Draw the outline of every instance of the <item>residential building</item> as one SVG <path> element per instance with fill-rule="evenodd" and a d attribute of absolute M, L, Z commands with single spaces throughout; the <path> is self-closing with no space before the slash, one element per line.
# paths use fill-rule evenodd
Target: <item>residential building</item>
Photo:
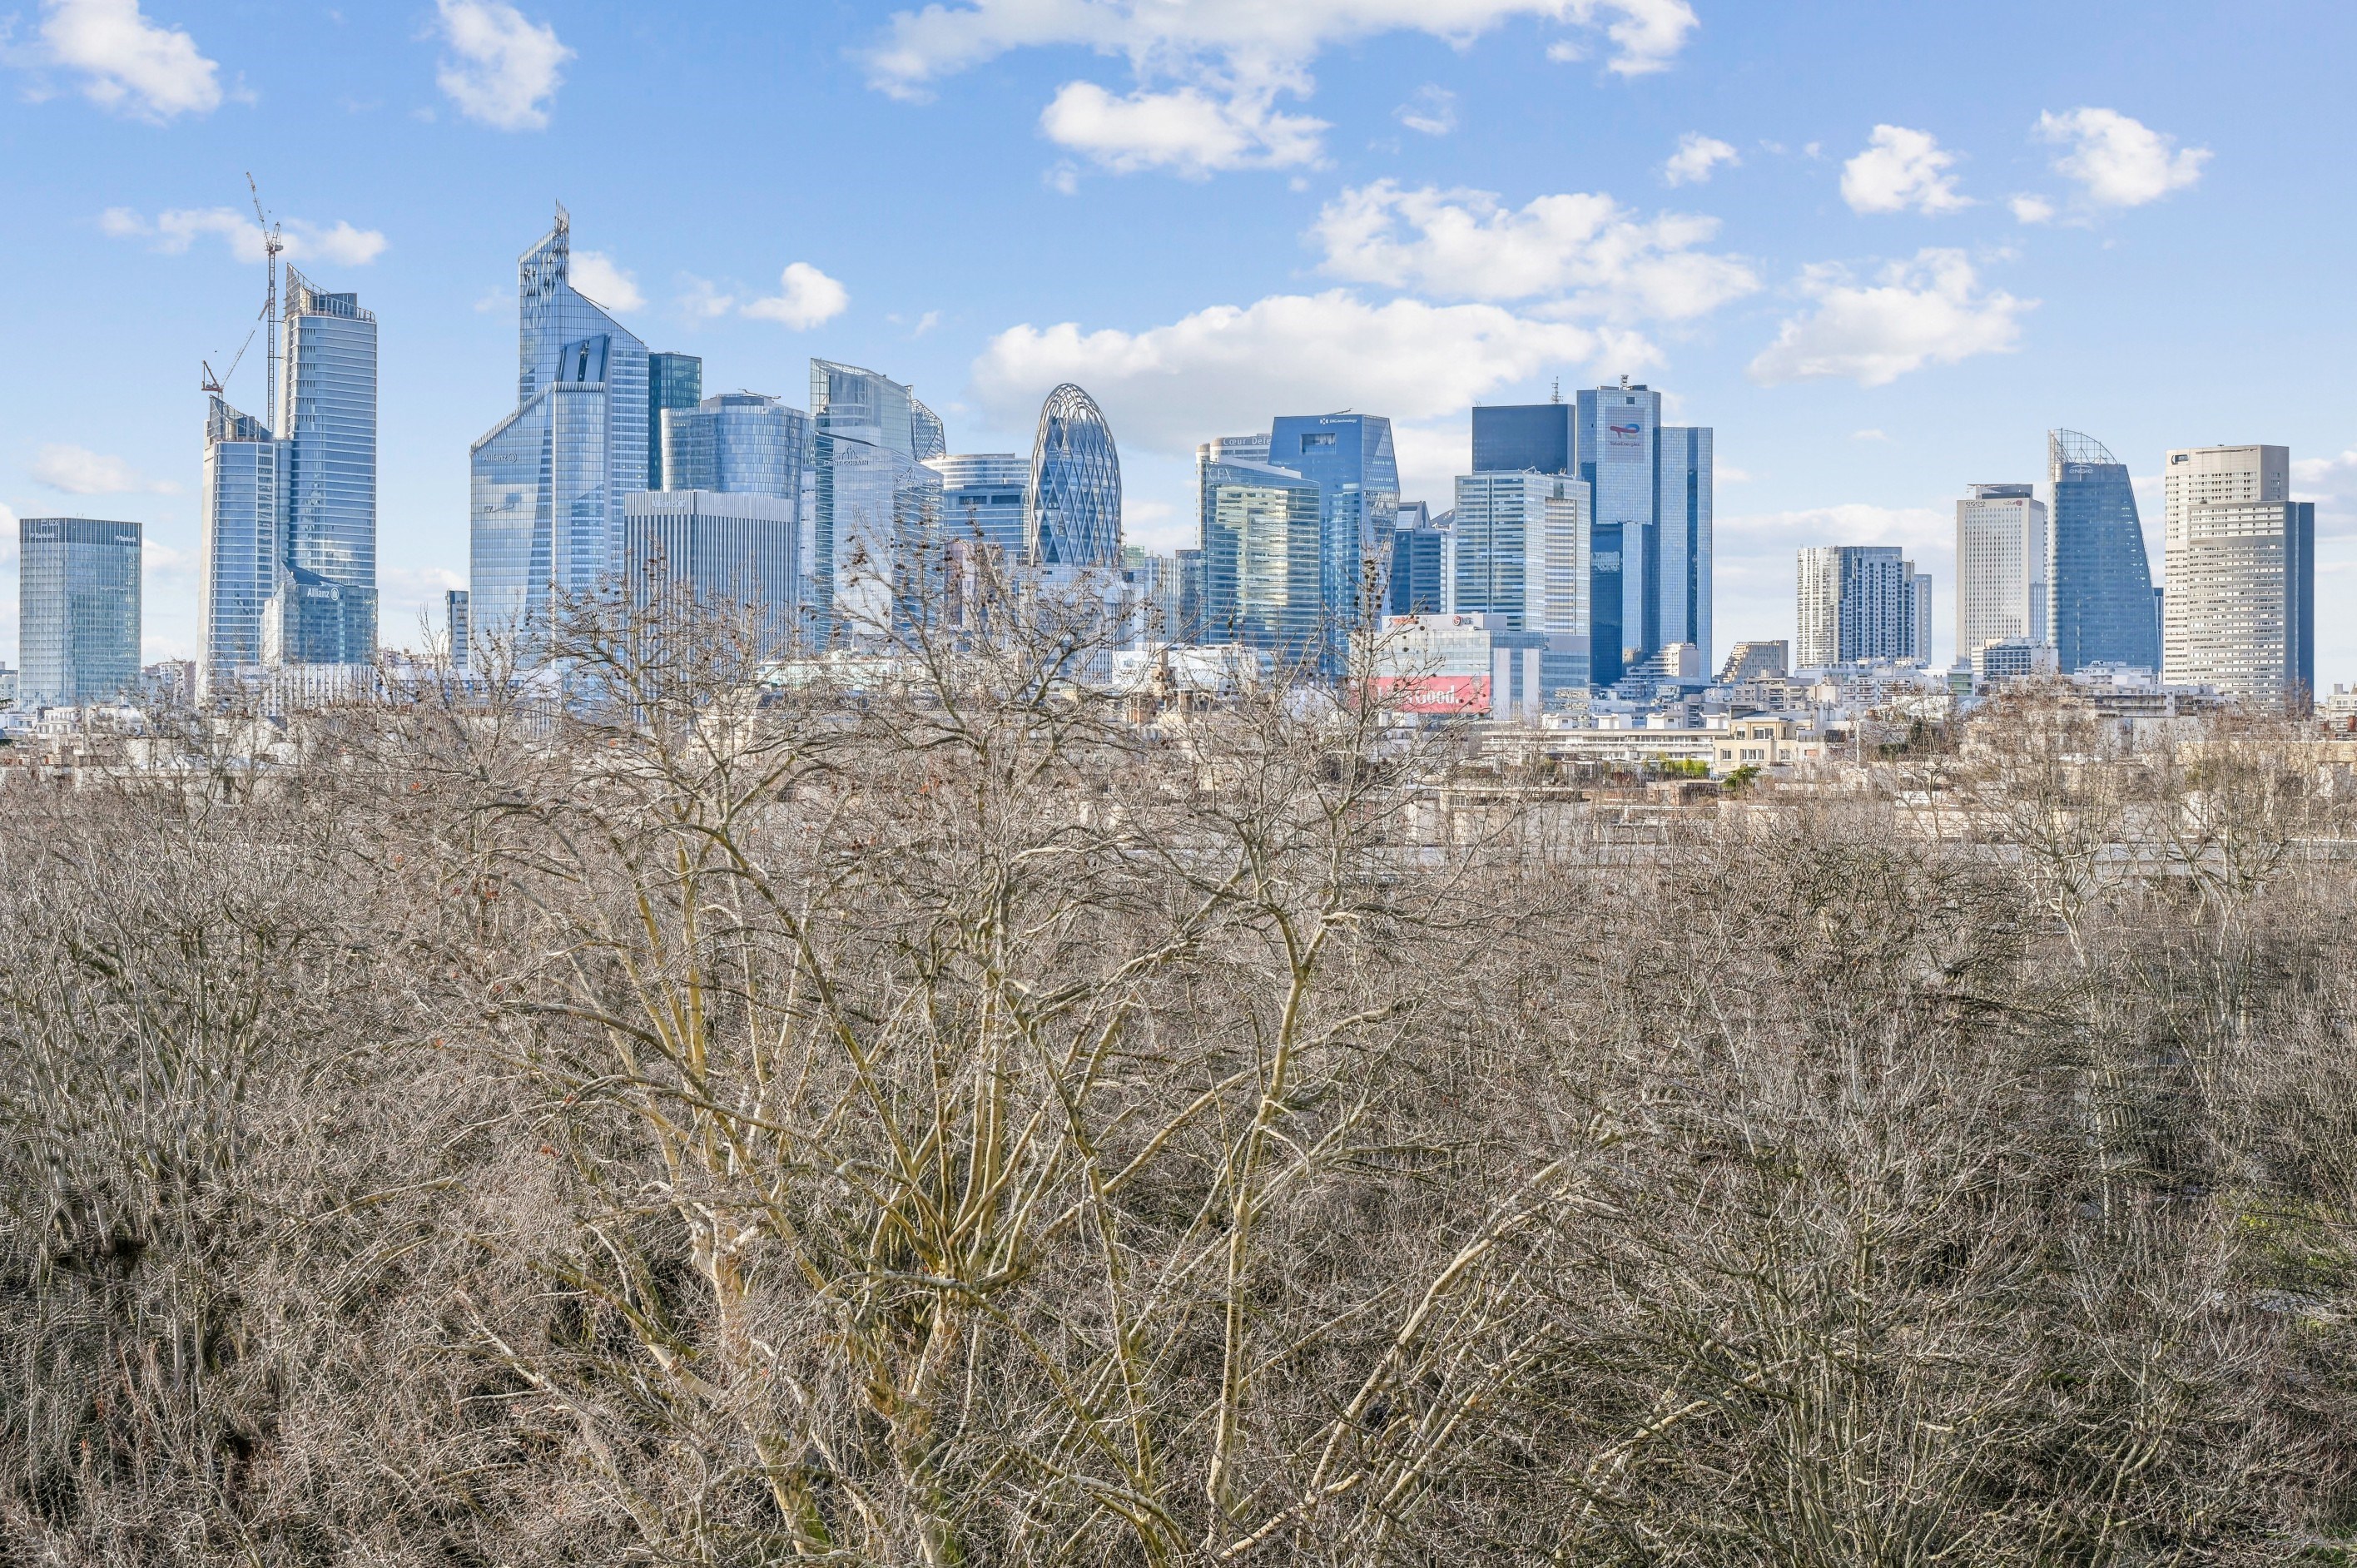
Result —
<path fill-rule="evenodd" d="M 814 633 L 874 641 L 913 617 L 930 595 L 944 532 L 942 521 L 942 478 L 925 460 L 946 456 L 942 423 L 906 386 L 873 371 L 815 359 L 811 363 L 811 415 L 814 429 L 814 481 L 809 573 Z"/>
<path fill-rule="evenodd" d="M 1576 428 L 1578 474 L 1591 485 L 1594 681 L 1608 685 L 1664 641 L 1694 641 L 1707 659 L 1711 641 L 1715 489 L 1715 433 L 1708 427 L 1663 426 L 1661 393 L 1623 380 L 1620 384 L 1579 392 Z"/>
<path fill-rule="evenodd" d="M 1199 447 L 1198 470 L 1201 564 L 1202 641 L 1240 642 L 1290 666 L 1316 654 L 1328 639 L 1319 571 L 1323 493 L 1318 482 L 1273 465 L 1218 460 L 1219 442 Z"/>
<path fill-rule="evenodd" d="M 1713 771 L 1722 776 L 1748 767 L 1764 769 L 1823 760 L 1826 740 L 1821 732 L 1805 726 L 1796 718 L 1777 714 L 1755 713 L 1730 719 L 1725 730 L 1717 734 Z"/>
<path fill-rule="evenodd" d="M 1916 574 L 1900 548 L 1888 546 L 1824 546 L 1799 551 L 1796 663 L 1803 670 L 1868 660 L 1921 658 L 1916 643 L 1919 601 L 1928 599 L 1928 589 L 1917 589 Z"/>
<path fill-rule="evenodd" d="M 1986 689 L 1992 682 L 2055 674 L 2058 671 L 2053 648 L 2023 636 L 1984 640 L 1968 653 L 1973 689 Z"/>
<path fill-rule="evenodd" d="M 525 650 L 544 647 L 561 607 L 593 592 L 614 574 L 622 532 L 624 497 L 646 489 L 649 465 L 649 358 L 644 343 L 571 285 L 569 217 L 559 205 L 554 227 L 519 260 L 519 370 L 516 408 L 470 447 L 470 636 L 478 641 L 512 636 Z"/>
<path fill-rule="evenodd" d="M 667 484 L 662 445 L 663 437 L 662 413 L 668 410 L 694 410 L 702 403 L 702 362 L 700 357 L 674 352 L 651 352 L 648 359 L 648 464 L 646 489 L 683 488 Z"/>
<path fill-rule="evenodd" d="M 1462 475 L 1456 479 L 1454 613 L 1493 618 L 1500 629 L 1544 634 L 1553 639 L 1543 679 L 1549 693 L 1587 685 L 1591 677 L 1588 657 L 1592 649 L 1589 486 L 1575 477 L 1523 471 Z"/>
<path fill-rule="evenodd" d="M 1151 553 L 1139 546 L 1123 546 L 1121 569 L 1131 613 L 1128 641 L 1155 643 L 1189 640 L 1182 635 L 1184 621 L 1182 565 L 1176 556 Z"/>
<path fill-rule="evenodd" d="M 1790 672 L 1790 645 L 1782 639 L 1740 641 L 1735 645 L 1717 678 L 1722 684 L 1733 684 L 1760 680 L 1781 680 Z"/>
<path fill-rule="evenodd" d="M 1909 585 L 1911 597 L 1910 626 L 1910 656 L 1930 662 L 1933 632 L 1933 593 L 1932 579 L 1929 574 L 1913 572 L 1910 565 Z"/>
<path fill-rule="evenodd" d="M 1555 475 L 1576 474 L 1579 445 L 1576 433 L 1577 404 L 1557 400 L 1544 403 L 1520 405 L 1476 405 L 1471 412 L 1471 466 L 1474 472 L 1533 471 Z"/>
<path fill-rule="evenodd" d="M 264 637 L 264 662 L 368 663 L 374 659 L 378 637 L 377 542 L 377 322 L 351 293 L 328 293 L 289 266 L 281 332 L 283 370 L 275 429 L 284 445 L 284 507 L 279 552 L 286 569 L 274 575 L 273 597 L 302 601 L 278 604 L 274 617 L 296 633 L 273 643 Z"/>
<path fill-rule="evenodd" d="M 926 465 L 941 475 L 942 483 L 942 526 L 949 538 L 978 540 L 997 551 L 1003 566 L 1019 564 L 1024 557 L 1028 524 L 1028 495 L 1030 463 L 1018 454 L 957 454 L 929 459 Z"/>
<path fill-rule="evenodd" d="M 2304 700 L 2313 682 L 2314 506 L 2290 500 L 2289 449 L 2271 445 L 2170 450 L 2164 467 L 2166 592 L 2163 597 L 2163 679 L 2170 684 L 2209 685 L 2228 700 L 2265 703 Z"/>
<path fill-rule="evenodd" d="M 802 574 L 799 556 L 800 494 L 798 484 L 791 495 L 690 489 L 637 492 L 626 497 L 623 558 L 632 605 L 640 614 L 691 607 L 705 615 L 726 618 L 747 615 L 764 658 L 781 654 L 791 647 L 800 628 Z"/>
<path fill-rule="evenodd" d="M 1317 483 L 1320 493 L 1319 582 L 1327 635 L 1323 662 L 1328 674 L 1340 672 L 1349 634 L 1379 619 L 1387 596 L 1388 556 L 1399 503 L 1399 485 L 1391 424 L 1385 417 L 1344 413 L 1320 415 L 1280 416 L 1272 423 L 1269 462 Z"/>
<path fill-rule="evenodd" d="M 1968 496 L 1955 502 L 1956 537 L 1955 646 L 1958 658 L 1969 660 L 1984 642 L 2018 639 L 2035 643 L 2046 641 L 2048 532 L 2048 510 L 2027 482 L 1970 485 Z"/>
<path fill-rule="evenodd" d="M 79 705 L 137 693 L 140 688 L 143 527 L 140 523 L 78 518 L 25 518 L 18 521 L 19 649 L 18 705 L 25 707 Z"/>
<path fill-rule="evenodd" d="M 2052 501 L 2048 564 L 2048 632 L 2063 674 L 2104 661 L 2156 671 L 2161 667 L 2159 622 L 2141 524 L 2128 472 L 2102 444 L 2078 432 L 2059 429 L 2049 433 L 2049 474 Z"/>
<path fill-rule="evenodd" d="M 1121 564 L 1122 494 L 1118 451 L 1101 409 L 1082 387 L 1066 382 L 1053 389 L 1043 403 L 1037 428 L 1028 477 L 1026 559 L 1040 566 L 1113 569 Z"/>
<path fill-rule="evenodd" d="M 203 472 L 199 592 L 202 642 L 199 686 L 207 692 L 236 668 L 261 662 L 263 615 L 277 586 L 285 510 L 286 446 L 258 419 L 233 409 L 217 394 L 209 399 Z"/>

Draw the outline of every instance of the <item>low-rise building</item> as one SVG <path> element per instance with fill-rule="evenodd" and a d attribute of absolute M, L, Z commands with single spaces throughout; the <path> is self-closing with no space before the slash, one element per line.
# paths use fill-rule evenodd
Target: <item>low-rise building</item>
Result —
<path fill-rule="evenodd" d="M 1825 754 L 1825 738 L 1822 732 L 1806 728 L 1790 714 L 1757 713 L 1730 720 L 1725 730 L 1714 732 L 1713 773 L 1725 775 L 1750 766 L 1763 770 L 1822 760 Z"/>

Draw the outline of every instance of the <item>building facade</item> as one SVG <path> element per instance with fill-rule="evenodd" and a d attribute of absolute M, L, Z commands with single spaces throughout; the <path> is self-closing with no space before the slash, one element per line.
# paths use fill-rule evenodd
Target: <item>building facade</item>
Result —
<path fill-rule="evenodd" d="M 75 518 L 27 518 L 19 520 L 19 669 L 16 701 L 23 707 L 84 704 L 134 695 L 140 690 L 143 529 L 140 523 Z"/>
<path fill-rule="evenodd" d="M 927 465 L 942 477 L 942 510 L 944 532 L 953 540 L 976 540 L 996 552 L 1003 568 L 1023 561 L 1028 529 L 1028 498 L 1031 463 L 1019 454 L 952 454 L 927 460 Z"/>
<path fill-rule="evenodd" d="M 757 495 L 798 500 L 811 457 L 813 436 L 810 416 L 773 397 L 740 391 L 703 399 L 692 409 L 665 409 L 661 415 L 662 466 L 668 482 L 649 489 Z"/>
<path fill-rule="evenodd" d="M 906 386 L 870 370 L 814 359 L 811 363 L 811 414 L 813 429 L 812 558 L 808 566 L 814 636 L 871 642 L 884 638 L 946 589 L 942 578 L 942 478 L 925 460 L 945 456 L 942 424 Z"/>
<path fill-rule="evenodd" d="M 1118 451 L 1102 410 L 1082 388 L 1066 382 L 1052 390 L 1041 408 L 1029 469 L 1027 498 L 1026 559 L 1032 564 L 1085 569 L 1115 569 L 1121 564 L 1122 493 Z"/>
<path fill-rule="evenodd" d="M 1277 417 L 1270 429 L 1269 462 L 1318 484 L 1320 492 L 1319 579 L 1326 633 L 1323 665 L 1329 674 L 1339 673 L 1346 658 L 1349 636 L 1380 619 L 1387 596 L 1388 557 L 1399 506 L 1399 483 L 1392 427 L 1388 418 L 1353 413 Z"/>
<path fill-rule="evenodd" d="M 612 577 L 619 554 L 625 496 L 648 488 L 648 353 L 642 342 L 570 284 L 569 216 L 559 206 L 554 226 L 519 260 L 519 369 L 516 409 L 470 448 L 470 635 L 479 645 L 493 638 L 512 638 L 526 650 L 545 646 L 562 606 L 588 596 Z"/>
<path fill-rule="evenodd" d="M 1816 669 L 1867 660 L 1922 658 L 1916 643 L 1919 575 L 1897 546 L 1824 546 L 1799 551 L 1795 660 L 1799 669 Z"/>
<path fill-rule="evenodd" d="M 463 671 L 468 668 L 467 651 L 468 646 L 469 596 L 468 589 L 451 589 L 445 593 L 445 635 L 448 657 L 453 668 Z"/>
<path fill-rule="evenodd" d="M 1453 513 L 1449 523 L 1436 523 L 1425 503 L 1404 503 L 1393 536 L 1388 575 L 1387 614 L 1393 616 L 1448 614 L 1452 605 Z"/>
<path fill-rule="evenodd" d="M 237 667 L 259 664 L 262 659 L 262 626 L 264 611 L 277 587 L 285 504 L 285 447 L 260 420 L 237 411 L 217 395 L 210 397 L 206 429 L 200 543 L 199 614 L 203 643 L 199 679 L 200 690 L 208 691 Z"/>
<path fill-rule="evenodd" d="M 2048 511 L 2029 483 L 1972 484 L 1968 496 L 1955 502 L 1956 537 L 1955 643 L 1957 658 L 1967 660 L 1983 643 L 2016 638 L 2037 643 L 2046 641 Z"/>
<path fill-rule="evenodd" d="M 2100 443 L 2078 432 L 2059 429 L 2050 433 L 2049 476 L 2052 499 L 2048 564 L 2048 628 L 2062 674 L 2101 662 L 2158 671 L 2161 664 L 2159 620 L 2139 516 L 2128 471 Z"/>
<path fill-rule="evenodd" d="M 1693 641 L 1708 660 L 1712 631 L 1716 436 L 1709 427 L 1663 426 L 1660 393 L 1623 382 L 1578 392 L 1576 429 L 1578 474 L 1590 483 L 1595 531 L 1591 547 L 1594 681 L 1608 685 L 1665 641 Z"/>
<path fill-rule="evenodd" d="M 1198 478 L 1201 560 L 1201 640 L 1208 642 L 1240 642 L 1289 666 L 1317 655 L 1327 640 L 1320 566 L 1322 493 L 1319 484 L 1273 465 L 1214 460 L 1215 443 L 1199 449 Z"/>
<path fill-rule="evenodd" d="M 296 595 L 304 603 L 279 605 L 274 614 L 299 633 L 264 648 L 264 662 L 369 663 L 374 659 L 378 636 L 377 536 L 378 332 L 376 319 L 350 293 L 325 293 L 291 266 L 287 272 L 277 434 L 284 442 L 284 516 L 281 557 L 287 567 L 273 585 L 274 599 Z M 324 649 L 337 657 L 313 657 Z"/>
<path fill-rule="evenodd" d="M 1576 472 L 1578 446 L 1576 432 L 1577 403 L 1554 403 L 1523 405 L 1476 405 L 1471 412 L 1471 464 L 1474 473 L 1533 470 L 1544 474 L 1570 475 Z"/>
<path fill-rule="evenodd" d="M 649 354 L 649 452 L 646 487 L 651 489 L 679 488 L 667 485 L 662 448 L 662 413 L 668 410 L 694 410 L 702 401 L 702 362 L 700 357 L 673 352 L 653 352 Z"/>
<path fill-rule="evenodd" d="M 1592 636 L 1588 596 L 1592 584 L 1588 486 L 1574 477 L 1526 471 L 1460 475 L 1455 488 L 1456 576 L 1450 613 L 1490 618 L 1502 630 L 1542 633 L 1550 638 L 1544 680 L 1549 693 L 1587 685 Z"/>
<path fill-rule="evenodd" d="M 800 498 L 752 491 L 670 490 L 636 492 L 625 499 L 623 564 L 633 610 L 641 615 L 691 608 L 704 616 L 740 622 L 754 634 L 760 657 L 782 655 L 795 643 L 801 626 Z"/>
<path fill-rule="evenodd" d="M 2313 684 L 2314 527 L 2313 505 L 2290 500 L 2290 457 L 2286 446 L 2257 445 L 2170 450 L 2164 466 L 2166 592 L 2163 597 L 2163 677 L 2169 684 L 2208 685 L 2233 701 L 2269 705 L 2302 702 Z"/>

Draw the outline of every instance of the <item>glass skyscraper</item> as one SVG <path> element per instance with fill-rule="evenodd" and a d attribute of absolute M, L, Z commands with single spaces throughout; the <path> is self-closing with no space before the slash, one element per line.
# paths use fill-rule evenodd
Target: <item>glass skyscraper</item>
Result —
<path fill-rule="evenodd" d="M 997 551 L 1002 565 L 1013 565 L 1023 561 L 1028 524 L 1028 497 L 1031 463 L 1019 454 L 952 454 L 927 460 L 927 465 L 942 477 L 942 527 L 951 540 L 977 539 Z"/>
<path fill-rule="evenodd" d="M 199 684 L 207 691 L 234 668 L 261 662 L 264 612 L 277 586 L 285 504 L 285 446 L 259 420 L 235 410 L 216 394 L 209 401 L 203 480 L 199 608 L 203 639 Z"/>
<path fill-rule="evenodd" d="M 1592 564 L 1588 487 L 1577 478 L 1527 471 L 1476 473 L 1457 478 L 1453 527 L 1456 553 L 1452 614 L 1495 616 L 1500 629 L 1545 634 L 1549 640 L 1543 653 L 1543 689 L 1551 692 L 1587 684 L 1590 678 Z"/>
<path fill-rule="evenodd" d="M 826 635 L 873 640 L 907 620 L 939 586 L 942 481 L 923 460 L 946 455 L 941 420 L 913 397 L 910 388 L 872 371 L 815 359 L 811 363 L 811 415 L 814 429 L 813 609 Z"/>
<path fill-rule="evenodd" d="M 19 704 L 27 707 L 99 703 L 137 692 L 140 681 L 142 524 L 77 518 L 26 518 L 19 521 Z"/>
<path fill-rule="evenodd" d="M 1578 458 L 1575 424 L 1576 405 L 1558 402 L 1526 405 L 1476 405 L 1471 412 L 1472 470 L 1477 473 L 1530 470 L 1544 474 L 1571 474 Z"/>
<path fill-rule="evenodd" d="M 670 409 L 694 410 L 702 401 L 702 362 L 700 357 L 679 353 L 651 352 L 648 360 L 649 411 L 647 489 L 683 488 L 667 484 L 662 448 L 662 413 Z"/>
<path fill-rule="evenodd" d="M 277 615 L 292 634 L 262 650 L 265 663 L 364 663 L 373 660 L 377 643 L 377 323 L 350 293 L 325 293 L 290 266 L 283 328 L 284 365 L 276 430 L 284 444 L 285 515 L 281 559 L 286 567 L 273 585 L 274 596 L 300 592 L 303 604 L 280 606 Z M 296 574 L 316 579 L 297 589 Z"/>
<path fill-rule="evenodd" d="M 648 466 L 648 354 L 643 343 L 569 283 L 569 217 L 560 205 L 553 230 L 519 259 L 519 406 L 470 449 L 471 635 L 477 641 L 513 635 L 528 647 L 545 643 L 558 605 L 590 593 L 612 574 L 619 555 L 625 495 L 645 489 Z"/>
<path fill-rule="evenodd" d="M 1322 489 L 1318 483 L 1277 467 L 1219 458 L 1220 442 L 1199 447 L 1198 475 L 1200 547 L 1200 638 L 1209 643 L 1237 642 L 1270 653 L 1283 662 L 1297 661 L 1320 650 L 1326 623 L 1320 573 Z"/>
<path fill-rule="evenodd" d="M 695 490 L 799 499 L 810 456 L 812 431 L 810 416 L 773 397 L 749 392 L 733 392 L 704 399 L 694 409 L 667 409 L 662 415 L 665 484 L 648 488 L 678 491 Z"/>
<path fill-rule="evenodd" d="M 1426 503 L 1403 503 L 1398 514 L 1393 536 L 1389 570 L 1387 613 L 1393 616 L 1443 613 L 1450 608 L 1453 532 L 1448 523 L 1435 523 Z"/>
<path fill-rule="evenodd" d="M 1041 406 L 1028 478 L 1028 560 L 1039 565 L 1092 568 L 1116 568 L 1121 561 L 1122 494 L 1118 451 L 1101 409 L 1083 389 L 1068 382 L 1055 387 Z"/>
<path fill-rule="evenodd" d="M 1591 485 L 1595 532 L 1592 541 L 1594 681 L 1608 685 L 1667 642 L 1694 641 L 1708 662 L 1712 623 L 1714 434 L 1709 427 L 1663 426 L 1659 392 L 1626 382 L 1578 392 L 1577 424 L 1577 471 Z"/>
<path fill-rule="evenodd" d="M 2050 433 L 2050 476 L 2052 501 L 2049 540 L 2047 625 L 2061 672 L 2069 673 L 2093 663 L 2107 662 L 2158 671 L 2161 669 L 2160 628 L 2140 520 L 2128 471 L 2102 444 L 2078 432 L 2059 429 Z"/>
<path fill-rule="evenodd" d="M 1319 585 L 1326 628 L 1324 667 L 1329 674 L 1340 672 L 1350 635 L 1382 614 L 1387 600 L 1386 572 L 1399 507 L 1399 482 L 1390 420 L 1351 413 L 1312 416 L 1282 416 L 1272 422 L 1269 463 L 1317 483 L 1320 492 Z"/>
<path fill-rule="evenodd" d="M 694 489 L 635 493 L 626 499 L 624 553 L 632 604 L 641 612 L 690 602 L 706 612 L 754 614 L 762 653 L 784 652 L 800 630 L 802 572 L 799 557 L 799 489 L 792 496 Z"/>

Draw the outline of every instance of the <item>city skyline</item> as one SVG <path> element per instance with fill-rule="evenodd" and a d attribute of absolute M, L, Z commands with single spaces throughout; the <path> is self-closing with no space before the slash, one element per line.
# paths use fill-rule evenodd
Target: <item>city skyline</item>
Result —
<path fill-rule="evenodd" d="M 935 31 L 884 9 L 642 25 L 569 5 L 441 3 L 421 16 L 215 16 L 154 0 L 133 13 L 141 38 L 187 41 L 148 76 L 115 74 L 51 37 L 62 0 L 28 23 L 4 67 L 21 91 L 0 107 L 21 220 L 45 240 L 2 261 L 16 299 L 25 352 L 56 370 L 40 389 L 1 393 L 0 502 L 18 517 L 91 511 L 147 525 L 149 656 L 196 653 L 198 360 L 233 354 L 261 293 L 243 171 L 289 228 L 290 259 L 326 289 L 359 292 L 384 322 L 380 618 L 386 644 L 416 643 L 418 610 L 467 580 L 464 446 L 506 411 L 486 370 L 506 352 L 494 296 L 518 242 L 560 197 L 597 233 L 596 300 L 641 341 L 704 357 L 706 392 L 743 386 L 791 401 L 807 357 L 877 365 L 929 392 L 967 452 L 1025 452 L 1040 398 L 1060 380 L 1087 386 L 1122 441 L 1125 538 L 1163 552 L 1191 545 L 1193 446 L 1277 410 L 1359 409 L 1394 420 L 1403 499 L 1441 509 L 1468 462 L 1465 411 L 1630 375 L 1679 393 L 1663 417 L 1717 430 L 1717 647 L 1791 633 L 1791 552 L 1816 543 L 1898 543 L 1949 591 L 1954 499 L 1965 482 L 2037 476 L 2047 428 L 2092 429 L 2128 465 L 2158 575 L 2161 456 L 2174 447 L 2259 440 L 2292 448 L 2298 498 L 2315 500 L 2319 594 L 2352 567 L 2357 421 L 2325 375 L 2349 328 L 2302 305 L 2330 285 L 2338 100 L 2309 80 L 2352 22 L 2316 10 L 2296 57 L 2164 5 L 2125 55 L 2106 18 L 1999 7 L 1965 20 L 1844 4 L 1772 17 L 1723 5 L 1442 5 L 1413 26 L 1350 4 L 1246 38 L 1211 12 L 1155 39 L 1135 6 L 1081 4 L 1103 31 L 1017 38 L 997 5 L 948 5 Z M 750 203 L 630 128 L 679 81 L 751 103 L 782 74 L 793 106 L 749 111 L 810 160 L 860 170 L 824 196 Z M 2357 673 L 2357 629 L 2318 617 L 2318 681 Z M 2185 308 L 2230 286 L 2256 258 L 2280 284 L 2227 313 Z M 1241 61 L 1275 62 L 1288 85 L 1254 102 L 1220 88 Z M 2226 113 L 2219 72 L 2270 83 L 2259 110 Z M 471 54 L 451 18 L 481 15 L 506 52 Z M 231 406 L 259 410 L 257 349 L 229 387 Z M 1149 110 L 1200 105 L 1157 141 Z M 2034 26 L 2050 46 L 2026 55 L 2001 41 Z M 1670 20 L 1643 38 L 1626 25 L 1641 10 Z"/>

